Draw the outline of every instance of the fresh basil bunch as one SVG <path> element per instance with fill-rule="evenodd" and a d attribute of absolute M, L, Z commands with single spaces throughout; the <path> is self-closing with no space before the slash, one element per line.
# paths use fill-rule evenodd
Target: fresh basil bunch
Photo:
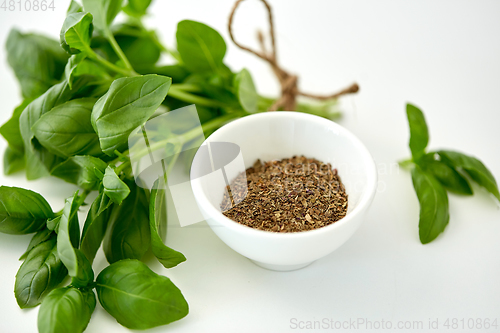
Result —
<path fill-rule="evenodd" d="M 425 244 L 434 240 L 445 228 L 449 221 L 449 208 L 447 192 L 463 195 L 473 195 L 473 191 L 469 181 L 473 181 L 485 189 L 500 201 L 500 195 L 495 178 L 482 162 L 476 158 L 456 151 L 442 150 L 426 152 L 429 139 L 428 128 L 422 111 L 414 105 L 407 104 L 406 110 L 410 129 L 410 136 L 409 145 L 413 159 L 401 162 L 402 165 L 411 167 L 412 181 L 420 204 L 419 235 L 421 243 Z"/>
<path fill-rule="evenodd" d="M 235 73 L 223 63 L 227 45 L 219 33 L 204 24 L 188 20 L 179 22 L 177 32 L 177 50 L 163 47 L 155 31 L 145 28 L 141 21 L 151 1 L 123 0 L 82 0 L 82 5 L 72 0 L 60 33 L 60 43 L 43 36 L 12 30 L 7 39 L 7 59 L 19 82 L 24 100 L 14 111 L 11 119 L 1 126 L 0 132 L 9 143 L 4 155 L 4 173 L 10 174 L 24 169 L 28 180 L 54 175 L 81 188 L 67 200 L 62 211 L 55 212 L 41 195 L 25 189 L 0 186 L 0 232 L 11 234 L 34 234 L 26 252 L 20 258 L 24 261 L 16 275 L 15 295 L 21 309 L 41 305 L 37 327 L 40 332 L 83 332 L 96 305 L 95 288 L 100 303 L 120 324 L 133 329 L 144 329 L 166 324 L 188 315 L 188 305 L 181 292 L 168 278 L 156 274 L 140 261 L 149 247 L 164 267 L 171 268 L 186 260 L 181 253 L 164 245 L 158 230 L 167 221 L 163 190 L 154 188 L 150 193 L 134 183 L 127 147 L 127 139 L 131 132 L 159 113 L 195 103 L 206 136 L 231 119 L 266 110 L 273 100 L 258 96 L 250 73 L 246 70 Z M 98 191 L 97 197 L 90 206 L 81 235 L 77 213 L 91 191 Z M 336 116 L 329 111 L 329 102 L 322 105 L 298 104 L 298 110 L 326 117 Z M 110 266 L 95 277 L 92 263 L 101 243 Z M 161 54 L 168 54 L 177 60 L 175 64 L 164 66 L 158 64 Z M 175 143 L 186 143 L 192 139 L 188 132 L 177 134 Z M 114 24 L 115 17 L 122 11 L 126 14 L 124 23 Z M 72 278 L 69 286 L 59 286 L 68 275 Z"/>

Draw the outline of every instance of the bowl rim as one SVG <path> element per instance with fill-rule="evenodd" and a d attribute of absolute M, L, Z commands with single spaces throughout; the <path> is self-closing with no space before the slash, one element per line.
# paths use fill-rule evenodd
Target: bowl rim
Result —
<path fill-rule="evenodd" d="M 377 171 L 375 163 L 370 153 L 363 143 L 352 133 L 344 127 L 330 120 L 314 115 L 293 111 L 278 111 L 274 112 L 266 112 L 249 115 L 232 121 L 224 125 L 212 133 L 209 137 L 205 139 L 202 145 L 208 142 L 217 141 L 217 137 L 234 126 L 261 118 L 298 118 L 304 121 L 320 123 L 322 125 L 333 129 L 341 135 L 345 136 L 352 142 L 363 157 L 364 163 L 368 165 L 367 170 L 367 185 L 365 190 L 361 195 L 358 205 L 347 215 L 343 218 L 333 223 L 323 227 L 311 230 L 287 233 L 273 232 L 252 228 L 239 223 L 225 216 L 213 206 L 204 193 L 199 180 L 190 178 L 191 186 L 195 198 L 200 210 L 205 210 L 209 216 L 223 226 L 240 233 L 245 233 L 257 237 L 283 239 L 288 239 L 310 237 L 330 232 L 343 226 L 353 220 L 367 208 L 368 208 L 375 194 L 377 185 Z M 216 227 L 209 223 L 211 228 Z M 190 176 L 192 171 L 192 164 L 190 170 Z"/>

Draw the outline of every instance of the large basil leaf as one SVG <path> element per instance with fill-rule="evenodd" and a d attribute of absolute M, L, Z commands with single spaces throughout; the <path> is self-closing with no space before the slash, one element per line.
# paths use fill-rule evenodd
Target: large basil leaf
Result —
<path fill-rule="evenodd" d="M 165 191 L 163 188 L 162 179 L 160 178 L 153 187 L 150 197 L 149 219 L 150 223 L 151 239 L 152 252 L 165 268 L 171 268 L 186 260 L 185 256 L 181 253 L 172 249 L 165 245 L 160 235 L 162 235 L 161 229 L 167 227 L 167 212 Z"/>
<path fill-rule="evenodd" d="M 424 244 L 428 243 L 435 239 L 445 228 L 449 221 L 448 197 L 446 191 L 442 186 L 432 175 L 424 172 L 417 164 L 412 171 L 412 177 L 413 183 L 420 205 L 419 231 L 419 235 L 421 243 Z"/>
<path fill-rule="evenodd" d="M 120 11 L 122 7 L 122 0 L 82 0 L 83 8 L 84 6 L 85 11 L 90 12 L 94 18 L 93 23 L 97 30 L 102 32 L 106 32 L 116 16 Z"/>
<path fill-rule="evenodd" d="M 150 270 L 145 264 L 137 260 L 123 260 L 110 265 L 101 272 L 96 280 L 96 289 L 99 301 L 103 308 L 109 313 L 122 325 L 131 329 L 146 329 L 167 324 L 185 317 L 189 311 L 188 305 L 180 290 L 167 277 L 159 275 Z"/>
<path fill-rule="evenodd" d="M 4 153 L 3 164 L 4 175 L 10 175 L 24 169 L 25 165 L 24 153 L 12 148 L 8 145 Z"/>
<path fill-rule="evenodd" d="M 127 185 L 132 189 L 130 193 L 120 205 L 114 205 L 109 220 L 109 226 L 104 241 L 103 248 L 108 262 L 113 263 L 120 260 L 129 258 L 132 259 L 141 259 L 148 249 L 150 245 L 149 214 L 148 202 L 145 190 L 132 182 Z"/>
<path fill-rule="evenodd" d="M 90 48 L 90 41 L 93 29 L 92 20 L 92 16 L 90 13 L 82 12 L 77 12 L 68 15 L 63 24 L 60 35 L 61 46 L 69 53 L 74 54 L 89 50 Z"/>
<path fill-rule="evenodd" d="M 59 223 L 57 239 L 57 248 L 59 256 L 68 270 L 68 274 L 72 277 L 72 284 L 78 287 L 82 287 L 93 281 L 94 275 L 91 265 L 82 252 L 78 249 L 80 238 L 80 233 L 78 219 L 78 215 L 79 201 L 78 192 L 71 198 L 67 199 Z"/>
<path fill-rule="evenodd" d="M 97 101 L 92 112 L 92 124 L 99 137 L 101 148 L 107 155 L 112 155 L 115 149 L 118 149 L 126 143 L 131 132 L 139 126 L 145 123 L 149 118 L 161 104 L 165 97 L 171 84 L 171 78 L 155 75 L 147 75 L 135 77 L 116 79 L 111 85 L 107 93 Z"/>
<path fill-rule="evenodd" d="M 54 214 L 50 206 L 44 198 L 39 194 L 35 192 L 21 188 L 14 187 L 0 186 L 0 232 L 10 234 L 27 234 L 36 232 L 44 227 L 47 219 L 52 218 Z"/>
<path fill-rule="evenodd" d="M 44 228 L 36 233 L 31 239 L 26 251 L 25 252 L 19 259 L 20 260 L 25 260 L 28 255 L 33 248 L 42 243 L 51 239 L 53 235 L 54 237 L 53 231 L 47 228 Z"/>
<path fill-rule="evenodd" d="M 32 131 L 40 143 L 51 152 L 62 157 L 68 157 L 76 155 L 91 155 L 95 156 L 102 155 L 97 134 L 94 131 L 90 119 L 92 109 L 96 100 L 92 98 L 84 98 L 80 99 L 75 99 L 55 107 L 41 116 L 32 127 Z"/>
<path fill-rule="evenodd" d="M 99 194 L 92 204 L 88 213 L 82 233 L 80 248 L 90 263 L 92 263 L 104 237 L 108 224 L 110 207 L 112 203 L 110 199 L 100 191 Z"/>
<path fill-rule="evenodd" d="M 21 135 L 19 123 L 19 119 L 24 109 L 31 103 L 31 99 L 26 99 L 17 107 L 15 109 L 11 118 L 5 123 L 0 127 L 0 134 L 4 137 L 11 147 L 15 149 L 20 152 L 24 152 L 24 147 L 23 140 Z"/>
<path fill-rule="evenodd" d="M 71 286 L 63 288 L 55 289 L 46 297 L 41 306 L 38 315 L 38 333 L 81 333 L 86 329 L 96 305 L 95 293 L 90 289 L 78 289 Z"/>
<path fill-rule="evenodd" d="M 14 72 L 20 84 L 23 97 L 28 98 L 35 98 L 44 93 L 47 89 L 60 80 L 68 57 L 56 41 L 41 35 L 31 34 L 24 34 L 13 28 L 9 34 L 6 44 L 7 56 L 7 60 Z"/>
<path fill-rule="evenodd" d="M 176 37 L 178 51 L 186 68 L 192 72 L 200 73 L 207 72 L 220 72 L 223 66 L 223 61 L 226 51 L 226 45 L 223 38 L 218 32 L 206 25 L 198 22 L 188 20 L 184 20 L 178 23 Z"/>
<path fill-rule="evenodd" d="M 51 171 L 51 175 L 55 176 L 69 182 L 77 185 L 85 190 L 96 190 L 101 180 L 96 174 L 96 169 L 103 173 L 108 165 L 105 162 L 98 158 L 85 155 L 83 156 L 73 156 L 57 166 Z"/>
<path fill-rule="evenodd" d="M 104 177 L 103 178 L 104 194 L 110 198 L 113 202 L 119 205 L 129 195 L 130 191 L 129 187 L 119 178 L 115 171 L 112 167 L 108 166 L 105 171 Z"/>
<path fill-rule="evenodd" d="M 234 84 L 235 88 L 240 104 L 244 110 L 250 113 L 253 113 L 257 111 L 258 103 L 259 96 L 256 90 L 253 80 L 249 71 L 244 69 L 235 76 L 234 80 Z"/>
<path fill-rule="evenodd" d="M 411 104 L 407 104 L 406 109 L 409 123 L 410 131 L 410 137 L 409 144 L 412 155 L 414 160 L 417 161 L 424 153 L 427 146 L 429 140 L 429 136 L 428 129 L 426 123 L 425 118 L 421 110 L 415 106 Z"/>
<path fill-rule="evenodd" d="M 58 256 L 55 236 L 50 239 L 40 243 L 32 249 L 16 275 L 15 288 L 15 295 L 18 305 L 22 308 L 34 307 L 41 303 L 44 297 L 53 289 L 58 286 L 67 275 L 67 271 Z"/>
<path fill-rule="evenodd" d="M 479 185 L 485 188 L 488 192 L 492 193 L 500 202 L 500 195 L 497 183 L 494 177 L 491 173 L 481 161 L 474 157 L 463 154 L 458 152 L 446 150 L 437 151 L 443 162 L 444 162 L 456 168 L 464 171 L 468 175 Z"/>
<path fill-rule="evenodd" d="M 53 86 L 42 95 L 30 103 L 24 110 L 21 115 L 19 120 L 20 124 L 20 131 L 24 143 L 26 163 L 26 175 L 29 180 L 35 179 L 49 175 L 49 171 L 42 160 L 46 158 L 50 160 L 50 156 L 43 156 L 36 146 L 38 142 L 34 139 L 34 135 L 31 129 L 35 122 L 45 113 L 52 109 L 52 108 L 69 100 L 71 96 L 71 91 L 66 80 Z"/>

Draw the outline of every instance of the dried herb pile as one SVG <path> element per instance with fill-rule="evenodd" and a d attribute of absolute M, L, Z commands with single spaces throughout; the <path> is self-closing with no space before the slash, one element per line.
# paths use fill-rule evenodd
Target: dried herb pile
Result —
<path fill-rule="evenodd" d="M 221 206 L 224 215 L 233 220 L 249 227 L 262 230 L 276 232 L 297 232 L 317 229 L 336 222 L 346 215 L 348 204 L 348 197 L 336 169 L 332 169 L 331 165 L 323 163 L 315 159 L 295 156 L 291 158 L 262 163 L 258 159 L 254 164 L 254 166 L 246 170 L 246 188 L 245 184 L 245 173 L 240 174 L 231 184 L 224 196 Z M 244 200 L 235 205 L 232 204 L 245 195 L 246 190 L 248 191 Z"/>

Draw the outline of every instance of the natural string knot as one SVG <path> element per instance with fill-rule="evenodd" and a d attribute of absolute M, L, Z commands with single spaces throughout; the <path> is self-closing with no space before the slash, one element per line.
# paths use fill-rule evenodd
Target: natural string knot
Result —
<path fill-rule="evenodd" d="M 269 63 L 279 82 L 281 87 L 281 97 L 274 102 L 268 111 L 275 111 L 279 109 L 290 111 L 296 110 L 296 100 L 298 95 L 320 100 L 327 100 L 337 98 L 343 95 L 359 92 L 359 86 L 355 83 L 348 87 L 336 93 L 329 95 L 319 95 L 302 92 L 298 88 L 298 77 L 283 69 L 277 62 L 277 57 L 273 17 L 270 5 L 266 0 L 261 0 L 264 4 L 268 13 L 268 19 L 270 28 L 269 33 L 271 41 L 271 51 L 267 51 L 263 34 L 259 30 L 258 35 L 258 40 L 260 45 L 261 51 L 255 51 L 241 44 L 235 40 L 233 32 L 233 20 L 236 10 L 243 0 L 237 0 L 234 5 L 229 18 L 228 27 L 230 37 L 234 44 L 241 49 L 251 53 Z"/>

